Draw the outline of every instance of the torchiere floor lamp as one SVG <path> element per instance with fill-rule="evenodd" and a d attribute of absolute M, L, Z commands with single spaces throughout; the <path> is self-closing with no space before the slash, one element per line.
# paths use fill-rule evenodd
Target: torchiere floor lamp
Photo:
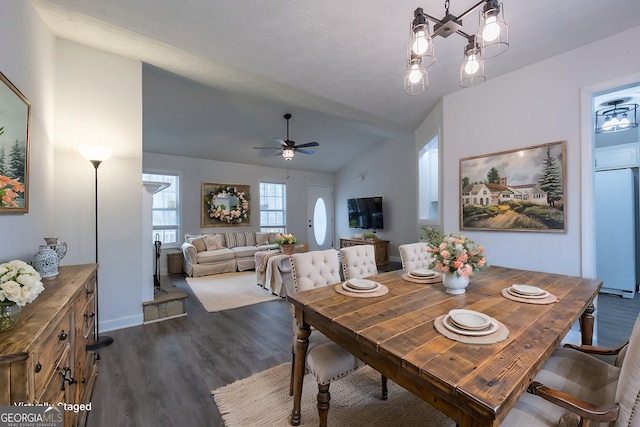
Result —
<path fill-rule="evenodd" d="M 95 262 L 98 263 L 98 168 L 100 164 L 110 158 L 112 153 L 111 148 L 102 146 L 88 145 L 82 145 L 78 147 L 81 155 L 92 163 L 95 169 Z M 100 336 L 99 331 L 99 302 L 98 271 L 96 274 L 96 295 L 95 308 L 96 312 L 94 328 L 94 332 L 95 342 L 86 345 L 87 351 L 92 351 L 112 344 L 114 340 L 108 336 Z"/>

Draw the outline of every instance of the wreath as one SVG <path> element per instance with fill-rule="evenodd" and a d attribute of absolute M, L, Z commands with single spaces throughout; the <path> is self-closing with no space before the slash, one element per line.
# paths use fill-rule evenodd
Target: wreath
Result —
<path fill-rule="evenodd" d="M 244 192 L 238 191 L 236 187 L 226 186 L 220 186 L 207 193 L 205 200 L 208 206 L 207 212 L 209 217 L 214 220 L 229 224 L 239 224 L 246 221 L 249 217 L 249 202 Z M 223 204 L 215 205 L 215 199 L 219 194 L 237 197 L 238 203 L 232 210 L 230 206 L 228 207 Z"/>

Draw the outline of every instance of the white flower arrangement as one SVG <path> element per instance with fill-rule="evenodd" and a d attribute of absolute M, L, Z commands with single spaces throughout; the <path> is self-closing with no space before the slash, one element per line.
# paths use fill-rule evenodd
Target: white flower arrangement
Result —
<path fill-rule="evenodd" d="M 0 264 L 0 302 L 7 302 L 16 304 L 22 306 L 32 302 L 44 289 L 40 274 L 30 265 L 23 261 L 19 260 L 14 260 L 7 263 Z"/>

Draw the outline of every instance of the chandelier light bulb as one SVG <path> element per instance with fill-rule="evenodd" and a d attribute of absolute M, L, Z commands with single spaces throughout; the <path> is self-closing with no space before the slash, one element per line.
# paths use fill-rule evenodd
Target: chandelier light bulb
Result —
<path fill-rule="evenodd" d="M 429 46 L 429 40 L 428 36 L 425 31 L 421 30 L 416 31 L 414 40 L 411 48 L 413 53 L 417 55 L 421 56 L 428 50 Z"/>
<path fill-rule="evenodd" d="M 412 84 L 416 84 L 422 80 L 422 72 L 421 72 L 419 64 L 412 64 L 408 76 L 409 80 Z"/>
<path fill-rule="evenodd" d="M 482 32 L 482 37 L 485 42 L 490 42 L 494 41 L 499 37 L 500 33 L 500 26 L 498 23 L 497 18 L 494 14 L 494 16 L 490 16 L 485 19 L 485 23 Z"/>
<path fill-rule="evenodd" d="M 475 54 L 472 54 L 468 56 L 464 69 L 467 74 L 471 75 L 475 74 L 479 70 L 480 66 L 478 59 Z"/>
<path fill-rule="evenodd" d="M 622 128 L 624 128 L 628 127 L 630 123 L 627 117 L 627 115 L 626 113 L 622 115 L 622 119 L 619 122 L 618 126 Z"/>

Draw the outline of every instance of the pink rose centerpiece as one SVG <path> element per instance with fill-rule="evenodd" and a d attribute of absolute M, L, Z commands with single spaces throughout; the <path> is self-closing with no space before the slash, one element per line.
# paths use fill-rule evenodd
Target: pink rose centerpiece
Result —
<path fill-rule="evenodd" d="M 454 235 L 450 234 L 445 236 L 441 243 L 434 245 L 430 245 L 427 250 L 435 258 L 429 267 L 444 273 L 443 280 L 448 293 L 457 294 L 464 293 L 465 289 L 468 284 L 470 275 L 475 271 L 483 268 L 486 264 L 482 246 L 476 245 L 473 241 L 462 235 Z"/>

